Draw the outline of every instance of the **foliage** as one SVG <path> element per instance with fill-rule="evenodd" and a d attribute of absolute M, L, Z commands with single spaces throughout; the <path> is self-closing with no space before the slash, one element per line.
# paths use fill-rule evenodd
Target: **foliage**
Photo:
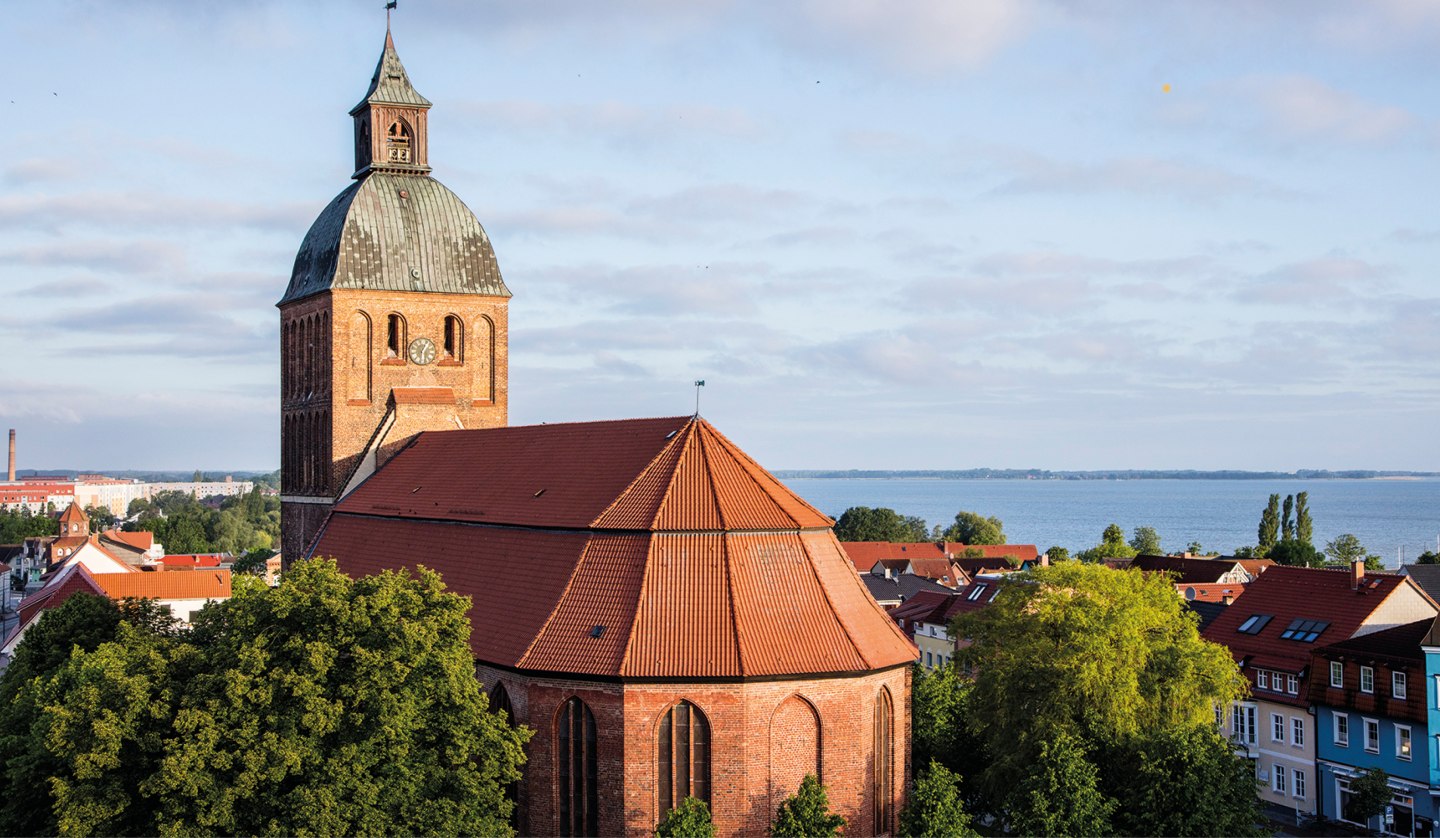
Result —
<path fill-rule="evenodd" d="M 275 556 L 277 551 L 266 548 L 260 548 L 248 552 L 243 556 L 235 560 L 231 566 L 232 572 L 238 574 L 263 575 L 266 570 L 268 560 Z"/>
<path fill-rule="evenodd" d="M 830 812 L 826 787 L 820 782 L 814 773 L 805 776 L 796 794 L 786 798 L 778 807 L 776 818 L 770 828 L 770 835 L 774 838 L 836 838 L 847 822 L 844 817 Z"/>
<path fill-rule="evenodd" d="M 658 825 L 655 831 L 656 838 L 713 838 L 715 831 L 709 807 L 704 801 L 689 795 L 675 808 L 669 811 Z"/>
<path fill-rule="evenodd" d="M 968 545 L 997 545 L 1006 543 L 1006 537 L 1003 531 L 1003 523 L 996 517 L 985 517 L 977 513 L 963 510 L 956 513 L 954 523 L 944 531 L 944 539 Z"/>
<path fill-rule="evenodd" d="M 1113 571 L 1103 566 L 1073 562 L 1034 570 L 1025 580 L 1006 581 L 987 609 L 957 618 L 951 632 L 973 640 L 956 658 L 975 669 L 975 682 L 965 699 L 964 718 L 989 759 L 977 776 L 987 799 L 1002 801 L 1007 819 L 1030 818 L 1027 828 L 1047 833 L 1042 803 L 1031 801 L 1016 789 L 1044 798 L 1043 776 L 1064 782 L 1063 793 L 1076 798 L 1075 829 L 1094 832 L 1087 819 L 1106 809 L 1102 800 L 1093 796 L 1071 762 L 1083 762 L 1103 776 L 1130 775 L 1133 767 L 1113 748 L 1172 731 L 1213 723 L 1215 705 L 1224 705 L 1244 694 L 1245 683 L 1227 650 L 1200 638 L 1194 619 L 1163 575 Z M 1174 776 L 1166 785 L 1192 783 L 1188 776 Z M 1035 768 L 1044 759 L 1052 764 L 1048 774 Z"/>
<path fill-rule="evenodd" d="M 1135 550 L 1137 555 L 1164 555 L 1161 544 L 1161 540 L 1157 532 L 1153 527 L 1141 526 L 1134 529 L 1129 545 Z"/>
<path fill-rule="evenodd" d="M 844 541 L 920 542 L 927 539 L 927 524 L 923 519 L 916 517 L 903 517 L 893 509 L 858 506 L 845 510 L 837 521 L 834 530 L 837 540 Z"/>
<path fill-rule="evenodd" d="M 936 760 L 946 767 L 967 776 L 975 773 L 986 764 L 981 744 L 970 731 L 966 722 L 968 701 L 974 684 L 952 664 L 928 669 L 917 664 L 913 669 L 912 690 L 912 765 L 926 765 Z"/>
<path fill-rule="evenodd" d="M 1427 550 L 1419 555 L 1416 560 L 1415 564 L 1440 564 L 1440 552 L 1432 551 Z"/>
<path fill-rule="evenodd" d="M 1098 562 L 1111 558 L 1130 558 L 1136 555 L 1136 549 L 1126 542 L 1123 529 L 1117 524 L 1112 523 L 1106 527 L 1102 534 L 1101 542 L 1095 547 L 1079 552 L 1076 556 L 1080 561 L 1091 563 Z"/>
<path fill-rule="evenodd" d="M 1296 531 L 1295 536 L 1296 540 L 1308 546 L 1313 546 L 1313 523 L 1308 506 L 1308 492 L 1299 492 L 1296 496 Z"/>
<path fill-rule="evenodd" d="M 1195 556 L 1201 556 L 1210 555 L 1205 552 L 1201 543 L 1197 541 L 1191 541 L 1185 549 L 1185 552 Z"/>
<path fill-rule="evenodd" d="M 970 838 L 979 834 L 970 826 L 970 817 L 965 811 L 959 788 L 961 777 L 937 762 L 931 761 L 917 775 L 914 787 L 900 818 L 899 834 L 911 838 Z"/>
<path fill-rule="evenodd" d="M 1257 551 L 1264 555 L 1278 541 L 1279 533 L 1279 494 L 1271 494 L 1261 518 L 1258 528 L 1257 538 L 1258 542 Z"/>
<path fill-rule="evenodd" d="M 118 520 L 108 507 L 91 505 L 85 508 L 84 512 L 89 521 L 89 526 L 92 533 L 106 530 L 114 527 Z"/>
<path fill-rule="evenodd" d="M 251 577 L 236 577 L 233 598 L 198 611 L 193 629 L 180 634 L 120 620 L 113 642 L 78 648 L 52 672 L 21 683 L 4 711 L 6 801 L 0 831 L 6 834 L 74 833 L 97 834 L 510 834 L 504 787 L 518 779 L 525 733 L 515 730 L 498 714 L 490 714 L 470 659 L 467 600 L 444 591 L 437 575 L 421 570 L 416 578 L 394 572 L 350 581 L 330 561 L 298 564 L 281 587 L 271 589 Z M 54 796 L 31 810 L 54 817 L 45 825 L 13 819 L 12 793 L 23 792 L 22 779 Z M 24 706 L 29 714 L 17 720 L 13 708 Z"/>
<path fill-rule="evenodd" d="M 1373 768 L 1363 772 L 1350 781 L 1350 803 L 1349 814 L 1363 822 L 1383 813 L 1390 802 L 1393 794 L 1389 786 L 1387 773 L 1381 768 Z"/>
<path fill-rule="evenodd" d="M 1063 547 L 1057 546 L 1052 546 L 1045 551 L 1052 563 L 1068 561 L 1071 557 L 1069 550 Z"/>
<path fill-rule="evenodd" d="M 1376 570 L 1384 569 L 1379 557 L 1370 553 L 1354 534 L 1345 533 L 1328 542 L 1324 549 L 1324 554 L 1334 563 L 1343 567 L 1348 567 L 1355 561 L 1364 560 L 1367 569 Z"/>
<path fill-rule="evenodd" d="M 1278 564 L 1307 567 L 1320 567 L 1324 562 L 1324 556 L 1312 546 L 1296 539 L 1278 541 L 1266 556 Z"/>
<path fill-rule="evenodd" d="M 1264 833 L 1256 829 L 1261 820 L 1252 764 L 1237 755 L 1211 723 L 1150 732 L 1119 749 L 1106 760 L 1110 764 L 1127 766 L 1130 770 L 1107 775 L 1104 785 L 1108 794 L 1119 804 L 1113 816 L 1113 827 L 1117 834 L 1183 836 L 1256 836 Z M 1176 777 L 1188 778 L 1182 783 L 1174 783 Z"/>
<path fill-rule="evenodd" d="M 1110 819 L 1117 803 L 1099 791 L 1097 767 L 1087 759 L 1083 743 L 1077 736 L 1067 730 L 1059 730 L 1053 737 L 1041 743 L 1033 767 L 1021 777 L 1009 795 L 1006 810 L 1012 833 L 1027 836 L 1102 836 L 1111 834 Z"/>
<path fill-rule="evenodd" d="M 210 508 L 188 493 L 177 491 L 160 492 L 150 499 L 137 499 L 130 504 L 128 513 L 134 520 L 126 524 L 126 529 L 151 531 L 168 552 L 174 554 L 220 552 L 241 556 L 253 551 L 272 548 L 278 543 L 280 531 L 279 502 L 277 498 L 264 495 L 257 486 L 250 493 L 224 498 L 217 509 Z"/>
<path fill-rule="evenodd" d="M 1283 510 L 1281 520 L 1281 540 L 1293 540 L 1295 537 L 1295 526 L 1293 518 L 1294 508 L 1294 495 L 1286 495 L 1283 504 Z"/>
<path fill-rule="evenodd" d="M 0 511 L 0 544 L 17 544 L 30 537 L 45 536 L 55 536 L 58 532 L 58 520 L 46 514 L 32 515 L 27 506 L 17 510 L 8 510 Z"/>

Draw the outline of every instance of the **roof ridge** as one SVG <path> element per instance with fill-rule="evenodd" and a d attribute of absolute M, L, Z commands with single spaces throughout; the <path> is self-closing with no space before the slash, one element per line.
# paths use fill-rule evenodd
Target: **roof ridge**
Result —
<path fill-rule="evenodd" d="M 636 474 L 625 487 L 600 514 L 590 521 L 589 527 L 599 527 L 601 522 L 626 500 L 636 488 L 664 458 L 677 446 L 684 446 L 687 436 L 678 432 L 678 427 L 672 437 Z M 665 481 L 665 489 L 651 514 L 649 524 L 652 530 L 656 528 L 660 512 L 674 485 L 674 476 L 684 455 L 683 449 L 674 460 L 668 477 Z M 589 424 L 587 423 L 567 423 L 571 424 Z"/>
<path fill-rule="evenodd" d="M 710 448 L 705 435 L 698 414 L 692 421 L 692 425 L 696 427 L 694 434 L 698 440 L 704 476 L 709 487 L 713 504 L 722 530 L 728 530 L 726 509 L 721 502 L 721 493 L 715 482 L 715 470 L 711 467 Z"/>
<path fill-rule="evenodd" d="M 767 486 L 758 475 L 763 475 L 786 496 L 824 520 L 832 520 L 787 487 L 777 478 L 747 454 L 737 445 L 707 421 L 697 416 L 696 419 L 703 431 L 714 437 L 722 450 L 729 454 L 746 476 L 765 497 L 778 508 L 781 513 L 800 527 L 800 520 L 772 490 L 773 486 Z"/>
<path fill-rule="evenodd" d="M 631 613 L 625 647 L 618 669 L 622 675 L 629 672 L 631 654 L 637 637 L 635 626 L 639 621 L 642 603 L 646 602 L 646 595 L 650 581 L 650 577 L 657 563 L 653 560 L 653 553 L 658 543 L 651 533 L 646 537 L 644 566 L 640 584 L 637 588 L 636 604 Z"/>

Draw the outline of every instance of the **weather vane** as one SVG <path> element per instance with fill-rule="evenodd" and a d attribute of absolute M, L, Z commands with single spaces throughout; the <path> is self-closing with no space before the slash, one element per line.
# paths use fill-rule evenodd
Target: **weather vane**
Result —
<path fill-rule="evenodd" d="M 700 410 L 700 391 L 705 385 L 705 380 L 695 380 L 694 385 L 696 389 L 695 416 L 698 417 Z"/>
<path fill-rule="evenodd" d="M 387 14 L 387 31 L 390 27 L 391 17 L 391 12 L 397 9 L 398 0 L 388 0 L 385 7 Z"/>

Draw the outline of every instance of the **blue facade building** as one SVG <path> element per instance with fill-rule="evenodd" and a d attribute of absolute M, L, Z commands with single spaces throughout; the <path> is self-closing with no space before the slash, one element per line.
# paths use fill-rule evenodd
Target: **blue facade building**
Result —
<path fill-rule="evenodd" d="M 1431 618 L 1314 649 L 1309 698 L 1315 710 L 1317 795 L 1320 812 L 1325 817 L 1397 835 L 1432 836 L 1440 793 L 1440 739 L 1432 734 L 1440 734 L 1440 637 L 1435 634 L 1435 619 Z M 1349 784 L 1362 773 L 1377 768 L 1387 773 L 1393 798 L 1383 816 L 1365 818 L 1353 809 Z"/>

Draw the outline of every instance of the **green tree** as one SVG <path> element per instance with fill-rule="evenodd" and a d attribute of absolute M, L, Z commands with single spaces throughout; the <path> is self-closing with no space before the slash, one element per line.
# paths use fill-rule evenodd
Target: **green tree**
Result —
<path fill-rule="evenodd" d="M 1383 565 L 1379 557 L 1370 553 L 1354 534 L 1345 533 L 1328 542 L 1323 552 L 1335 565 L 1347 567 L 1357 560 L 1364 560 L 1367 569 L 1382 570 Z"/>
<path fill-rule="evenodd" d="M 1129 545 L 1135 550 L 1137 555 L 1164 555 L 1161 544 L 1161 540 L 1156 530 L 1152 527 L 1142 526 L 1134 529 Z"/>
<path fill-rule="evenodd" d="M 1024 836 L 1104 836 L 1114 834 L 1110 821 L 1117 804 L 1099 790 L 1099 773 L 1094 763 L 1088 760 L 1083 742 L 1071 732 L 1061 729 L 1051 738 L 1041 743 L 1032 768 L 1021 776 L 1009 795 L 1006 813 L 1012 832 Z"/>
<path fill-rule="evenodd" d="M 1052 546 L 1044 552 L 1049 556 L 1050 562 L 1055 563 L 1071 560 L 1071 556 L 1069 550 L 1063 547 L 1057 546 Z"/>
<path fill-rule="evenodd" d="M 1197 556 L 1210 555 L 1205 552 L 1203 547 L 1199 541 L 1192 541 L 1186 547 L 1185 552 Z"/>
<path fill-rule="evenodd" d="M 1350 781 L 1350 803 L 1346 814 L 1347 818 L 1366 823 L 1372 818 L 1382 814 L 1392 798 L 1392 792 L 1389 786 L 1387 772 L 1378 768 L 1371 768 Z"/>
<path fill-rule="evenodd" d="M 1419 555 L 1416 560 L 1415 564 L 1440 564 L 1440 553 L 1427 550 Z"/>
<path fill-rule="evenodd" d="M 27 538 L 39 536 L 55 536 L 58 532 L 58 523 L 56 519 L 47 515 L 32 515 L 27 507 L 17 511 L 0 511 L 0 544 L 16 544 Z"/>
<path fill-rule="evenodd" d="M 1168 579 L 1160 575 L 1113 571 L 1103 566 L 1072 562 L 1034 570 L 1025 581 L 1005 583 L 987 609 L 957 618 L 951 632 L 973 642 L 956 657 L 975 669 L 975 683 L 966 703 L 966 719 L 990 759 L 979 777 L 989 798 L 1003 800 L 1026 780 L 1049 742 L 1064 733 L 1074 736 L 1087 760 L 1092 751 L 1175 728 L 1213 724 L 1215 705 L 1223 706 L 1244 694 L 1245 683 L 1227 649 L 1200 638 L 1195 618 L 1187 612 Z M 1099 765 L 1102 774 L 1129 772 L 1125 764 Z M 1050 752 L 1051 759 L 1071 759 L 1071 753 Z"/>
<path fill-rule="evenodd" d="M 1130 770 L 1107 775 L 1102 783 L 1106 792 L 1120 804 L 1113 814 L 1113 826 L 1117 834 L 1181 836 L 1256 836 L 1266 833 L 1256 829 L 1261 820 L 1252 764 L 1236 755 L 1232 747 L 1219 734 L 1212 723 L 1154 731 L 1115 750 L 1106 760 L 1108 764 L 1128 766 Z M 1187 782 L 1174 782 L 1182 776 Z"/>
<path fill-rule="evenodd" d="M 1296 496 L 1296 540 L 1308 546 L 1313 546 L 1313 523 L 1308 506 L 1308 492 L 1299 492 Z"/>
<path fill-rule="evenodd" d="M 1082 562 L 1093 563 L 1113 558 L 1130 558 L 1136 555 L 1136 549 L 1126 542 L 1123 529 L 1117 524 L 1112 523 L 1106 527 L 1102 534 L 1101 542 L 1095 547 L 1080 552 L 1077 556 Z"/>
<path fill-rule="evenodd" d="M 90 530 L 94 534 L 114 527 L 117 519 L 108 507 L 91 505 L 85 508 L 85 514 L 89 520 Z"/>
<path fill-rule="evenodd" d="M 996 545 L 1007 543 L 1001 520 L 996 517 L 985 517 L 977 513 L 963 510 L 956 514 L 954 522 L 944 533 L 945 539 L 968 545 Z"/>
<path fill-rule="evenodd" d="M 965 810 L 959 788 L 961 778 L 939 763 L 932 761 L 917 774 L 914 787 L 900 818 L 899 834 L 908 838 L 970 838 L 979 834 L 971 827 L 970 817 Z"/>
<path fill-rule="evenodd" d="M 1257 537 L 1258 541 L 1257 551 L 1264 554 L 1278 541 L 1279 529 L 1279 508 L 1280 496 L 1276 494 L 1271 494 L 1259 524 Z"/>
<path fill-rule="evenodd" d="M 275 551 L 268 549 L 259 549 L 248 552 L 242 557 L 234 561 L 231 566 L 232 572 L 238 574 L 263 575 L 266 569 L 267 561 L 275 555 Z"/>
<path fill-rule="evenodd" d="M 1281 539 L 1286 541 L 1295 539 L 1295 526 L 1293 518 L 1294 508 L 1294 496 L 1287 494 L 1284 499 L 1282 516 L 1281 521 Z"/>
<path fill-rule="evenodd" d="M 914 517 L 903 517 L 893 509 L 858 506 L 847 509 L 837 521 L 833 531 L 839 541 L 867 541 L 914 542 L 927 540 L 927 529 L 925 520 Z"/>
<path fill-rule="evenodd" d="M 669 811 L 658 825 L 655 831 L 656 838 L 713 838 L 715 831 L 709 807 L 705 802 L 693 796 L 688 796 L 677 807 Z"/>
<path fill-rule="evenodd" d="M 778 807 L 775 821 L 771 824 L 770 835 L 774 838 L 837 838 L 846 823 L 845 817 L 830 812 L 827 791 L 815 774 L 806 774 L 796 794 L 786 798 Z"/>
<path fill-rule="evenodd" d="M 935 760 L 961 775 L 969 775 L 985 765 L 982 747 L 971 732 L 967 723 L 967 706 L 973 683 L 952 664 L 928 669 L 918 664 L 913 668 L 912 691 L 912 764 L 924 766 Z"/>
<path fill-rule="evenodd" d="M 191 480 L 192 483 L 198 483 L 205 482 L 204 475 L 200 470 L 196 470 L 193 474 Z"/>
<path fill-rule="evenodd" d="M 1307 567 L 1320 567 L 1324 562 L 1324 556 L 1312 546 L 1295 539 L 1279 541 L 1269 552 L 1267 556 L 1278 564 Z"/>

